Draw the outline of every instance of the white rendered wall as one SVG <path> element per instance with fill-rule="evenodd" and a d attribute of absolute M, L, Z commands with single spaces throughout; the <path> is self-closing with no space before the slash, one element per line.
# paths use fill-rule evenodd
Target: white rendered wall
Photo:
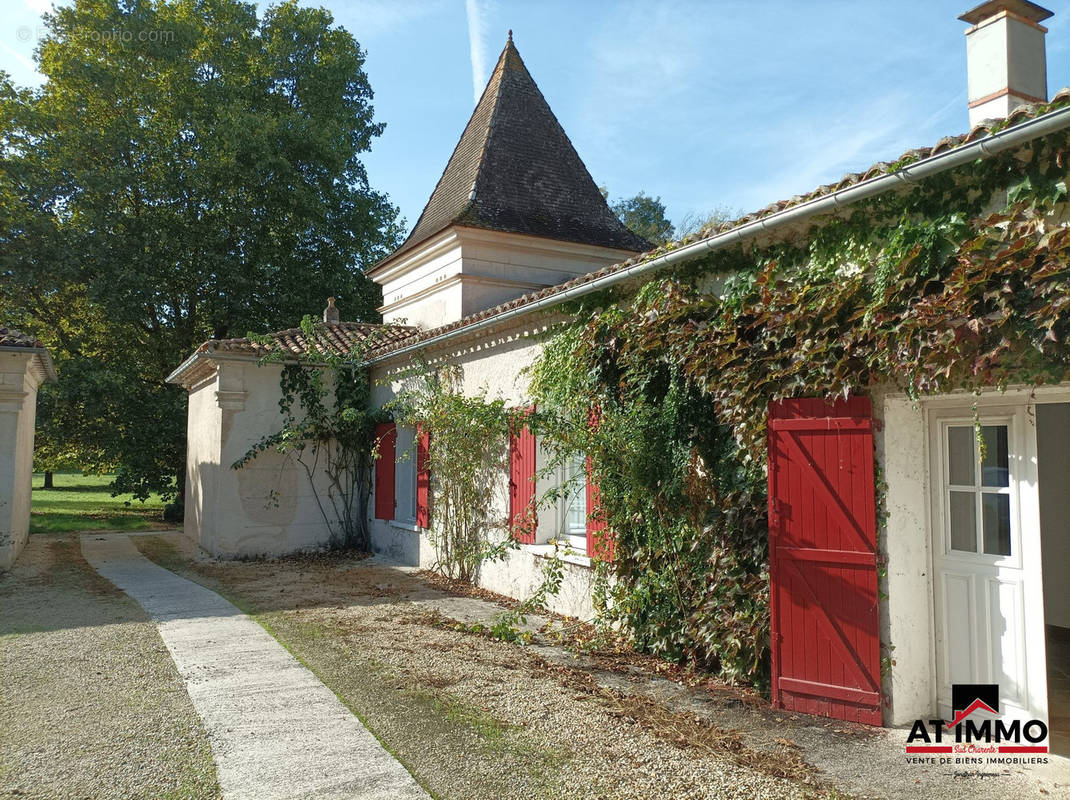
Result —
<path fill-rule="evenodd" d="M 41 380 L 32 367 L 33 355 L 0 351 L 0 570 L 9 570 L 28 539 L 32 486 L 33 446 L 37 388 Z"/>
<path fill-rule="evenodd" d="M 188 395 L 187 430 L 187 461 L 184 506 L 184 533 L 208 552 L 216 554 L 215 529 L 214 525 L 219 503 L 216 489 L 220 464 L 220 443 L 222 412 L 217 403 L 217 381 L 214 375 L 211 379 L 192 387 Z"/>
<path fill-rule="evenodd" d="M 885 721 L 893 725 L 906 724 L 935 710 L 935 689 L 930 537 L 928 531 L 928 452 L 925 418 L 922 410 L 904 395 L 874 396 L 874 416 L 883 423 L 875 435 L 877 463 L 886 484 L 886 524 L 881 534 L 880 551 L 887 555 L 886 601 L 881 604 L 881 627 L 882 655 L 891 657 L 891 668 L 885 679 L 885 687 L 890 704 L 885 713 Z"/>
<path fill-rule="evenodd" d="M 449 353 L 437 353 L 463 368 L 463 391 L 473 395 L 485 389 L 489 399 L 501 398 L 511 407 L 527 406 L 530 401 L 524 368 L 533 364 L 542 346 L 534 336 L 539 331 L 531 328 L 516 328 L 496 334 L 491 334 L 471 345 L 461 345 Z M 523 545 L 502 562 L 485 564 L 475 582 L 482 588 L 522 600 L 530 596 L 543 580 L 542 571 L 552 547 Z M 404 523 L 370 518 L 373 551 L 403 564 L 428 568 L 435 563 L 435 554 L 427 533 Z M 549 603 L 552 611 L 584 619 L 593 619 L 592 599 L 594 572 L 586 558 L 570 558 L 565 564 L 565 579 L 561 590 Z M 391 363 L 377 367 L 372 377 L 376 385 L 373 401 L 380 406 L 391 400 L 403 385 L 390 378 Z M 507 475 L 503 473 L 497 490 L 493 517 L 501 528 L 497 536 L 504 538 L 508 512 Z M 554 510 L 540 512 L 538 539 L 544 542 L 553 532 Z M 503 435 L 501 445 L 504 450 L 508 445 Z M 434 502 L 432 497 L 431 514 L 434 521 Z"/>
<path fill-rule="evenodd" d="M 542 582 L 542 571 L 551 548 L 522 545 L 519 549 L 511 551 L 504 561 L 484 564 L 475 582 L 482 588 L 521 600 L 530 597 Z M 435 553 L 427 534 L 373 519 L 370 526 L 373 552 L 399 564 L 429 569 L 435 564 Z M 560 591 L 548 601 L 549 609 L 554 612 L 586 620 L 595 618 L 592 600 L 594 586 L 594 570 L 581 559 L 571 559 L 564 563 L 564 580 Z"/>
<path fill-rule="evenodd" d="M 231 466 L 266 435 L 279 431 L 282 422 L 279 409 L 281 365 L 261 365 L 251 361 L 219 361 L 215 380 L 191 393 L 188 428 L 191 434 L 187 473 L 186 533 L 210 553 L 223 557 L 272 556 L 320 548 L 329 542 L 330 532 L 316 497 L 328 504 L 326 480 L 320 470 L 314 487 L 296 456 L 267 450 L 238 470 Z"/>
<path fill-rule="evenodd" d="M 634 254 L 630 252 L 528 236 L 502 233 L 471 228 L 453 227 L 376 271 L 372 278 L 383 287 L 384 305 L 379 309 L 386 323 L 415 325 L 425 329 L 435 328 L 519 297 L 526 293 L 557 284 L 626 259 Z"/>

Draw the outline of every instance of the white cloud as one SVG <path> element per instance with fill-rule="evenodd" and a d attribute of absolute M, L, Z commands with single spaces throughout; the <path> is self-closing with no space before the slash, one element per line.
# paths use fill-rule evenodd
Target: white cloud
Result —
<path fill-rule="evenodd" d="M 707 29 L 701 22 L 684 26 L 680 21 L 712 13 L 679 1 L 655 4 L 632 0 L 618 6 L 590 36 L 586 44 L 588 55 L 581 82 L 584 97 L 570 134 L 587 143 L 586 156 L 595 164 L 629 159 L 632 172 L 649 167 L 662 156 L 656 153 L 639 154 L 635 140 L 647 140 L 674 125 L 674 118 L 686 117 L 694 103 L 688 96 L 696 86 L 710 81 L 710 65 L 702 46 Z M 621 186 L 610 186 L 613 193 L 631 191 Z M 657 194 L 657 186 L 646 189 Z M 647 164 L 636 163 L 645 158 Z"/>
<path fill-rule="evenodd" d="M 477 104 L 486 85 L 486 44 L 487 24 L 479 0 L 466 0 L 466 14 L 469 38 L 470 55 L 472 74 L 474 101 Z"/>

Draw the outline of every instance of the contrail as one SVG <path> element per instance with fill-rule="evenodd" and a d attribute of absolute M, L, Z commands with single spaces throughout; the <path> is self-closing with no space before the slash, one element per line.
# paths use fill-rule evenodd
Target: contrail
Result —
<path fill-rule="evenodd" d="M 20 62 L 24 67 L 32 72 L 36 73 L 38 68 L 34 61 L 23 54 L 18 52 L 6 44 L 7 43 L 0 42 L 0 47 L 11 56 Z"/>
<path fill-rule="evenodd" d="M 473 86 L 474 102 L 478 103 L 486 83 L 486 76 L 484 70 L 485 59 L 484 36 L 484 29 L 485 23 L 478 0 L 466 0 L 466 11 L 469 39 Z"/>

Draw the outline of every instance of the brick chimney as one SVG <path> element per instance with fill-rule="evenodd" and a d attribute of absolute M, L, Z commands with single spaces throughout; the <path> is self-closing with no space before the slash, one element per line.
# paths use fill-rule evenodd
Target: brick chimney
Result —
<path fill-rule="evenodd" d="M 1053 12 L 1027 0 L 988 0 L 958 18 L 972 26 L 966 31 L 967 51 L 969 115 L 971 128 L 985 119 L 1006 117 L 1018 105 L 1047 101 L 1045 36 L 1048 30 L 1039 23 L 1053 16 Z"/>

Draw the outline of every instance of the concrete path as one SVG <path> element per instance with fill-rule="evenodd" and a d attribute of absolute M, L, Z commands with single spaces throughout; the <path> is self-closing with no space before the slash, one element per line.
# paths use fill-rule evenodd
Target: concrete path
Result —
<path fill-rule="evenodd" d="M 82 534 L 81 545 L 85 558 L 98 572 L 137 601 L 156 620 L 162 638 L 186 684 L 193 706 L 204 722 L 215 759 L 219 783 L 225 800 L 264 800 L 342 798 L 381 800 L 429 798 L 403 766 L 390 754 L 332 692 L 260 626 L 219 595 L 154 564 L 142 556 L 127 536 Z"/>

